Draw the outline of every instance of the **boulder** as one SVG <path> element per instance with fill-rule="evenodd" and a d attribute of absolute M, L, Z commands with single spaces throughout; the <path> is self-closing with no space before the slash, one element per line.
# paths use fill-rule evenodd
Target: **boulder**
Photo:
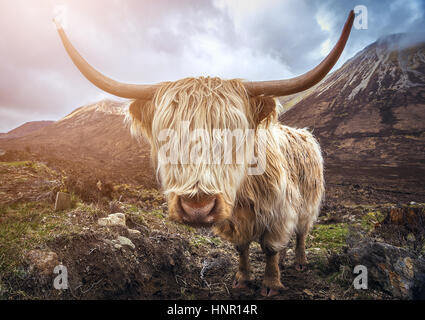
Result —
<path fill-rule="evenodd" d="M 126 219 L 124 214 L 122 213 L 116 213 L 108 215 L 106 218 L 101 218 L 98 220 L 98 224 L 102 226 L 126 226 Z"/>
<path fill-rule="evenodd" d="M 368 281 L 369 287 L 383 290 L 396 298 L 407 299 L 425 299 L 425 258 L 414 254 L 405 249 L 381 242 L 377 242 L 371 239 L 364 239 L 348 249 L 347 254 L 352 265 L 363 265 L 367 267 L 368 273 Z"/>
<path fill-rule="evenodd" d="M 128 229 L 128 233 L 130 237 L 136 237 L 142 234 L 141 233 L 139 230 L 133 229 Z"/>
<path fill-rule="evenodd" d="M 224 276 L 228 273 L 230 268 L 232 267 L 232 263 L 230 258 L 226 255 L 224 255 L 221 251 L 217 250 L 210 253 L 209 257 L 204 260 L 202 264 L 202 268 L 200 273 L 200 277 L 204 282 L 208 277 L 217 276 Z"/>
<path fill-rule="evenodd" d="M 35 271 L 44 276 L 48 276 L 53 274 L 54 269 L 59 263 L 57 254 L 55 252 L 42 250 L 32 250 L 27 253 L 26 257 L 30 267 L 30 271 Z"/>
<path fill-rule="evenodd" d="M 57 192 L 55 204 L 55 211 L 59 211 L 66 210 L 71 208 L 71 195 L 67 193 L 59 192 Z"/>
<path fill-rule="evenodd" d="M 122 236 L 119 236 L 117 239 L 120 245 L 123 246 L 128 246 L 132 248 L 133 249 L 135 249 L 135 246 L 130 239 L 127 238 Z"/>
<path fill-rule="evenodd" d="M 384 224 L 388 224 L 401 226 L 405 226 L 408 230 L 413 231 L 424 231 L 425 225 L 425 208 L 421 207 L 409 207 L 403 206 L 405 207 L 398 207 L 392 208 L 387 216 L 383 222 Z"/>

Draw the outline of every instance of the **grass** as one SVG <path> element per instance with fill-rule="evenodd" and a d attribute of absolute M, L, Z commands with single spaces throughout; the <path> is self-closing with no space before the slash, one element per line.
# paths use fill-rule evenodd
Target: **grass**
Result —
<path fill-rule="evenodd" d="M 154 209 L 149 211 L 148 212 L 148 213 L 160 219 L 164 219 L 165 217 L 163 213 L 163 210 L 161 209 Z"/>
<path fill-rule="evenodd" d="M 189 245 L 196 247 L 208 245 L 212 245 L 217 246 L 221 244 L 221 240 L 219 238 L 215 237 L 207 237 L 200 235 L 195 235 L 193 236 L 192 236 L 189 243 L 191 244 Z"/>
<path fill-rule="evenodd" d="M 372 231 L 375 227 L 375 226 L 383 221 L 385 217 L 385 214 L 381 213 L 381 211 L 370 211 L 362 217 L 360 221 L 360 225 L 364 230 L 368 231 Z"/>
<path fill-rule="evenodd" d="M 34 165 L 34 163 L 30 161 L 18 161 L 14 162 L 0 162 L 0 165 L 3 165 L 11 167 L 19 167 L 30 166 Z"/>
<path fill-rule="evenodd" d="M 156 209 L 144 210 L 135 205 L 127 204 L 124 211 L 130 214 L 133 221 L 142 225 L 150 229 L 158 229 L 177 234 L 183 234 L 185 238 L 189 239 L 189 243 L 192 247 L 199 248 L 204 247 L 219 246 L 223 242 L 217 237 L 211 237 L 200 235 L 196 229 L 190 226 L 178 223 L 168 220 L 164 214 L 163 209 Z"/>
<path fill-rule="evenodd" d="M 26 168 L 31 167 L 29 168 L 35 169 L 34 167 L 34 163 L 30 161 L 17 161 L 15 162 L 0 162 L 0 174 L 5 174 L 11 171 L 15 171 L 18 169 L 22 168 Z"/>
<path fill-rule="evenodd" d="M 67 211 L 59 212 L 55 212 L 52 204 L 44 202 L 28 202 L 26 203 L 19 203 L 7 206 L 0 206 L 0 274 L 14 273 L 18 272 L 18 266 L 22 264 L 24 252 L 35 248 L 60 235 L 68 235 L 74 233 L 78 227 L 68 223 Z"/>
<path fill-rule="evenodd" d="M 135 205 L 129 205 L 127 208 L 128 211 L 132 213 L 139 213 L 139 208 Z"/>
<path fill-rule="evenodd" d="M 44 164 L 39 162 L 29 161 L 15 161 L 13 162 L 0 162 L 0 174 L 20 174 L 34 176 L 35 172 L 36 174 L 44 176 L 57 177 L 57 173 L 52 170 Z M 18 177 L 14 176 L 15 180 Z"/>
<path fill-rule="evenodd" d="M 346 223 L 339 223 L 335 224 L 319 224 L 315 225 L 308 240 L 308 247 L 315 247 L 333 250 L 340 250 L 346 243 L 346 239 L 348 232 L 348 227 Z"/>

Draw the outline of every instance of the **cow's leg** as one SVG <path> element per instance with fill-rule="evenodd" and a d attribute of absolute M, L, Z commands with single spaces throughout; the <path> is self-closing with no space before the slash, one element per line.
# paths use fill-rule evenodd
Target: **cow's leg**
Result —
<path fill-rule="evenodd" d="M 307 226 L 300 226 L 296 232 L 296 239 L 295 258 L 294 265 L 296 270 L 299 271 L 303 271 L 307 269 L 307 262 L 305 250 L 305 244 L 306 236 L 308 235 L 309 227 Z"/>
<path fill-rule="evenodd" d="M 279 252 L 276 251 L 267 246 L 263 241 L 261 244 L 262 249 L 266 256 L 266 265 L 263 283 L 262 282 L 262 287 L 261 294 L 268 297 L 273 296 L 279 294 L 279 291 L 284 288 L 280 280 L 279 257 Z"/>
<path fill-rule="evenodd" d="M 281 267 L 284 267 L 284 262 L 286 258 L 287 252 L 287 248 L 285 248 L 280 251 L 279 263 Z"/>
<path fill-rule="evenodd" d="M 247 287 L 247 283 L 250 279 L 250 272 L 249 251 L 249 247 L 250 243 L 248 241 L 248 243 L 241 245 L 236 245 L 235 247 L 239 254 L 239 263 L 238 270 L 235 276 L 235 279 L 233 284 L 233 288 L 242 289 Z"/>

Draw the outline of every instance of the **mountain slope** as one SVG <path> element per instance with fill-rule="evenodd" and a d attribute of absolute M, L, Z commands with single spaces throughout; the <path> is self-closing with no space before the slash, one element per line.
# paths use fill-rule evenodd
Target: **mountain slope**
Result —
<path fill-rule="evenodd" d="M 328 180 L 338 183 L 348 182 L 359 183 L 373 182 L 395 188 L 423 192 L 425 167 L 425 41 L 412 41 L 411 35 L 398 34 L 385 37 L 370 45 L 357 54 L 286 112 L 279 117 L 284 124 L 299 127 L 309 127 L 319 139 L 325 156 Z"/>
<path fill-rule="evenodd" d="M 2 133 L 0 134 L 0 138 L 15 138 L 24 136 L 43 128 L 55 122 L 53 121 L 30 121 L 32 122 L 27 122 L 20 126 L 6 133 Z"/>
<path fill-rule="evenodd" d="M 411 42 L 410 35 L 399 34 L 383 38 L 364 49 L 318 85 L 304 93 L 282 99 L 288 109 L 280 118 L 283 123 L 297 127 L 309 127 L 319 139 L 324 153 L 327 182 L 338 184 L 365 184 L 396 191 L 419 193 L 425 198 L 425 148 L 425 42 Z M 157 186 L 150 161 L 149 146 L 145 143 L 139 144 L 129 135 L 129 129 L 123 124 L 125 104 L 107 100 L 79 108 L 59 121 L 22 137 L 5 139 L 0 139 L 0 150 L 30 150 L 36 159 L 53 163 L 59 168 L 70 168 L 76 175 L 93 174 L 104 179 L 124 183 L 135 183 L 149 187 Z"/>
<path fill-rule="evenodd" d="M 76 174 L 92 174 L 105 180 L 110 180 L 123 183 L 138 183 L 150 187 L 156 185 L 150 163 L 149 148 L 145 143 L 140 144 L 130 136 L 129 130 L 124 123 L 126 104 L 109 100 L 104 100 L 97 103 L 78 108 L 62 119 L 29 135 L 20 138 L 0 140 L 0 148 L 6 150 L 19 150 L 30 149 L 38 160 L 49 161 L 55 164 L 60 168 L 66 168 Z"/>

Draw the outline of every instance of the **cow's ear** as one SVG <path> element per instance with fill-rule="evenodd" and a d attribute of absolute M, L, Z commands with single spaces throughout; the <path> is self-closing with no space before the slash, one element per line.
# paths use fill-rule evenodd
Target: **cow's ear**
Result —
<path fill-rule="evenodd" d="M 127 118 L 129 121 L 131 133 L 134 137 L 139 138 L 143 135 L 149 139 L 151 138 L 152 134 L 152 123 L 154 111 L 152 100 L 138 100 L 140 99 L 130 102 L 128 116 Z"/>
<path fill-rule="evenodd" d="M 142 121 L 141 108 L 140 104 L 141 100 L 136 100 L 132 102 L 131 102 L 129 106 L 129 111 L 132 121 L 137 121 L 141 122 Z"/>
<path fill-rule="evenodd" d="M 254 118 L 257 124 L 261 123 L 263 120 L 275 114 L 276 114 L 276 103 L 274 98 L 273 97 L 263 96 L 259 96 L 255 97 L 251 97 L 251 103 L 254 114 Z"/>

